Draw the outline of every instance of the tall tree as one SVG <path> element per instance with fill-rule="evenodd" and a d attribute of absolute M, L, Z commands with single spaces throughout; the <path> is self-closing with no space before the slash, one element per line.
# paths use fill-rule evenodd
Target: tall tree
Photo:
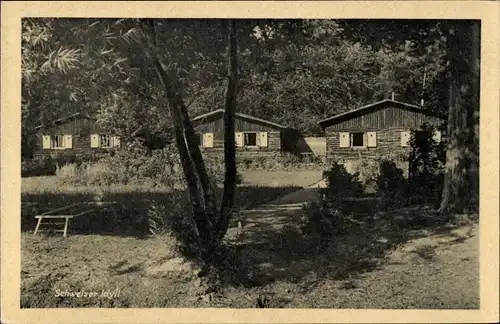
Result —
<path fill-rule="evenodd" d="M 449 212 L 477 211 L 478 207 L 479 149 L 479 126 L 480 38 L 480 27 L 479 22 L 464 22 L 450 23 L 449 28 L 448 50 L 450 79 L 449 86 L 448 127 L 447 131 L 448 145 L 446 156 L 445 177 L 441 203 L 439 211 L 444 213 Z"/>
<path fill-rule="evenodd" d="M 224 151 L 226 170 L 223 193 L 219 210 L 216 205 L 215 189 L 213 183 L 209 178 L 194 129 L 189 117 L 182 93 L 182 87 L 177 74 L 171 67 L 173 65 L 167 65 L 162 57 L 158 41 L 158 32 L 155 19 L 154 20 L 140 21 L 140 26 L 145 43 L 144 49 L 146 50 L 163 85 L 166 98 L 170 109 L 175 131 L 176 144 L 179 152 L 192 206 L 192 223 L 202 251 L 202 257 L 209 259 L 213 257 L 227 230 L 234 200 L 234 193 L 236 185 L 236 171 L 234 133 L 234 116 L 236 103 L 237 81 L 237 41 L 235 21 L 228 21 L 228 71 L 227 86 L 225 98 L 224 129 L 225 144 Z M 140 36 L 141 32 L 137 30 L 131 33 Z"/>

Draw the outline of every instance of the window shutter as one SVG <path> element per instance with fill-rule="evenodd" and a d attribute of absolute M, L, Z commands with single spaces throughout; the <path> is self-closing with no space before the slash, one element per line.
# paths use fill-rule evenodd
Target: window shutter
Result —
<path fill-rule="evenodd" d="M 50 149 L 51 147 L 51 139 L 50 135 L 43 135 L 42 139 L 42 143 L 43 149 Z"/>
<path fill-rule="evenodd" d="M 236 132 L 235 135 L 236 146 L 239 147 L 245 146 L 244 145 L 243 133 L 241 132 Z"/>
<path fill-rule="evenodd" d="M 118 147 L 118 149 L 121 145 L 120 138 L 119 136 L 114 136 L 113 139 L 113 147 Z"/>
<path fill-rule="evenodd" d="M 433 136 L 433 140 L 438 143 L 442 142 L 441 141 L 441 131 L 437 130 L 435 130 Z"/>
<path fill-rule="evenodd" d="M 339 133 L 339 137 L 340 147 L 342 148 L 349 147 L 350 145 L 350 137 L 348 132 L 341 132 Z"/>
<path fill-rule="evenodd" d="M 71 149 L 73 148 L 73 144 L 72 135 L 64 135 L 63 144 L 64 148 Z"/>
<path fill-rule="evenodd" d="M 377 145 L 377 141 L 376 132 L 367 132 L 367 146 L 370 147 L 376 147 Z"/>
<path fill-rule="evenodd" d="M 409 142 L 410 140 L 410 131 L 404 131 L 402 132 L 401 133 L 401 146 L 406 147 L 407 147 L 411 144 Z"/>
<path fill-rule="evenodd" d="M 259 146 L 262 147 L 268 147 L 268 133 L 266 132 L 261 132 L 257 135 L 259 135 L 259 137 L 258 141 L 260 141 Z"/>
<path fill-rule="evenodd" d="M 213 147 L 213 133 L 205 133 L 204 136 L 204 146 L 207 147 Z"/>
<path fill-rule="evenodd" d="M 91 137 L 91 147 L 94 148 L 98 148 L 99 146 L 99 135 L 97 134 L 92 134 Z"/>

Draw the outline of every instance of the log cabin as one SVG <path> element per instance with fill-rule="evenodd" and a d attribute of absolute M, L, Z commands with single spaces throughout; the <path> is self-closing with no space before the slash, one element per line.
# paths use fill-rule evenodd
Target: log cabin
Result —
<path fill-rule="evenodd" d="M 237 160 L 264 157 L 271 157 L 277 154 L 286 153 L 295 154 L 298 140 L 300 137 L 300 133 L 293 129 L 273 122 L 241 113 L 235 113 L 235 134 L 236 154 Z M 204 153 L 215 154 L 223 154 L 224 144 L 224 123 L 223 121 L 224 109 L 220 109 L 194 117 L 192 121 L 198 135 L 200 147 Z"/>
<path fill-rule="evenodd" d="M 363 158 L 373 158 L 382 157 L 404 161 L 411 150 L 409 142 L 411 135 L 411 130 L 417 130 L 424 123 L 437 127 L 444 122 L 444 118 L 423 109 L 419 106 L 393 100 L 385 99 L 323 120 L 319 122 L 320 127 L 324 130 L 326 139 L 326 157 L 328 161 L 335 160 L 351 160 Z M 441 132 L 436 130 L 434 139 L 441 142 Z"/>
<path fill-rule="evenodd" d="M 106 154 L 121 147 L 120 137 L 104 133 L 97 123 L 95 118 L 81 113 L 77 113 L 66 117 L 56 120 L 50 124 L 36 127 L 37 135 L 36 145 L 34 155 L 49 155 L 54 156 L 64 154 L 86 155 L 91 154 Z"/>

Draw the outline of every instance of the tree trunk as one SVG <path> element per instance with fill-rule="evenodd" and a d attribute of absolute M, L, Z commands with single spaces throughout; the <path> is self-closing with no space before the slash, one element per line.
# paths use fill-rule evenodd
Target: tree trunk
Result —
<path fill-rule="evenodd" d="M 175 73 L 167 73 L 170 71 L 165 71 L 168 79 L 171 96 L 173 101 L 175 101 L 180 120 L 183 126 L 183 133 L 189 154 L 195 167 L 197 177 L 200 181 L 202 192 L 204 209 L 209 218 L 210 222 L 215 222 L 216 212 L 217 212 L 216 205 L 215 189 L 212 182 L 209 177 L 199 146 L 197 136 L 189 117 L 185 103 L 181 94 L 181 87 Z M 154 27 L 154 21 L 150 21 L 153 29 L 154 38 L 156 36 Z"/>
<path fill-rule="evenodd" d="M 195 232 L 198 236 L 204 248 L 210 251 L 213 247 L 214 240 L 212 223 L 207 216 L 203 207 L 197 181 L 197 172 L 195 163 L 189 153 L 188 146 L 188 142 L 186 138 L 185 122 L 181 113 L 183 104 L 178 83 L 175 77 L 168 74 L 156 52 L 156 37 L 153 20 L 151 22 L 153 44 L 150 50 L 155 69 L 164 87 L 172 118 L 174 121 L 174 127 L 176 143 L 178 148 L 183 169 L 186 180 L 192 208 L 192 215 L 195 226 Z"/>
<path fill-rule="evenodd" d="M 225 169 L 224 188 L 221 203 L 219 210 L 219 220 L 217 228 L 217 235 L 219 240 L 222 240 L 228 229 L 233 206 L 236 187 L 237 173 L 235 154 L 235 114 L 236 106 L 237 84 L 238 71 L 237 62 L 237 47 L 236 24 L 234 20 L 230 20 L 228 28 L 228 52 L 229 56 L 228 69 L 228 80 L 225 93 L 224 128 L 224 138 L 225 142 L 224 147 Z"/>
<path fill-rule="evenodd" d="M 215 224 L 217 211 L 215 191 L 215 187 L 209 177 L 199 146 L 197 136 L 188 114 L 187 107 L 181 98 L 179 98 L 179 106 L 180 116 L 183 124 L 187 147 L 188 147 L 189 153 L 194 163 L 203 193 L 205 212 L 211 221 Z"/>
<path fill-rule="evenodd" d="M 441 204 L 439 210 L 442 213 L 455 212 L 459 213 L 473 209 L 477 209 L 477 203 L 474 199 L 478 194 L 478 150 L 477 131 L 479 106 L 479 42 L 480 36 L 478 24 L 462 24 L 458 23 L 450 32 L 450 36 L 448 40 L 448 51 L 450 67 L 448 126 L 447 132 L 448 144 L 446 155 L 445 176 Z"/>

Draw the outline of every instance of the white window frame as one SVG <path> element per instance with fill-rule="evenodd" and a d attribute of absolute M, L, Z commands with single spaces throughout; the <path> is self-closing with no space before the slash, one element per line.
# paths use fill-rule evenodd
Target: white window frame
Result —
<path fill-rule="evenodd" d="M 105 134 L 99 134 L 99 148 L 103 148 L 107 149 L 108 148 L 113 148 L 113 140 L 112 142 L 113 136 Z M 106 145 L 103 145 L 103 138 L 106 143 Z"/>
<path fill-rule="evenodd" d="M 52 135 L 50 138 L 51 149 L 60 150 L 61 150 L 65 149 L 64 140 L 65 136 L 63 135 Z"/>
<path fill-rule="evenodd" d="M 365 132 L 349 132 L 350 148 L 355 149 L 362 149 L 367 147 L 367 133 Z M 359 145 L 354 146 L 354 134 L 362 134 L 363 144 L 358 146 Z"/>
<path fill-rule="evenodd" d="M 248 132 L 242 132 L 243 134 L 243 146 L 246 147 L 252 148 L 259 147 L 258 142 L 259 132 L 250 131 Z M 246 134 L 254 134 L 255 136 L 255 145 L 247 145 L 246 142 Z"/>

